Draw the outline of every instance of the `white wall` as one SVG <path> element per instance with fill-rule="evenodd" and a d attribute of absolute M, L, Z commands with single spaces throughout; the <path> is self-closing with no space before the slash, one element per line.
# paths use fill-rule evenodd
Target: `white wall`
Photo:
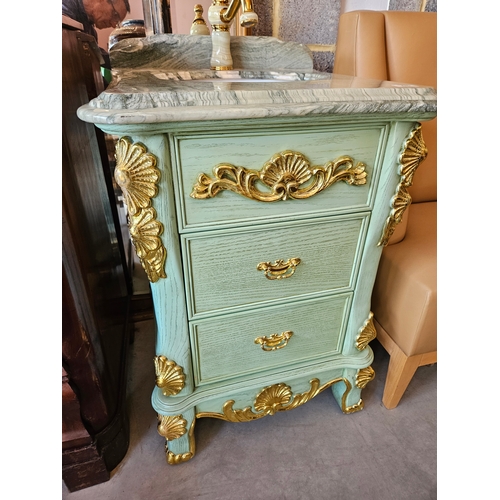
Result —
<path fill-rule="evenodd" d="M 390 0 L 342 0 L 341 7 L 341 14 L 345 12 L 356 10 L 388 10 Z"/>
<path fill-rule="evenodd" d="M 208 26 L 208 17 L 207 15 L 208 9 L 212 3 L 212 0 L 170 0 L 170 4 L 172 27 L 173 33 L 180 34 L 189 34 L 192 23 L 195 17 L 194 6 L 199 3 L 203 8 L 203 17 Z"/>

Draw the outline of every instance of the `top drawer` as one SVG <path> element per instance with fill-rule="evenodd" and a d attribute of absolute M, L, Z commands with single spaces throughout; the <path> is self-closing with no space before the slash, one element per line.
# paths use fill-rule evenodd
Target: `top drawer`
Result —
<path fill-rule="evenodd" d="M 305 130 L 288 130 L 264 129 L 231 133 L 202 133 L 195 135 L 174 135 L 173 146 L 176 156 L 177 197 L 180 230 L 192 230 L 210 226 L 252 224 L 261 220 L 307 217 L 311 215 L 364 211 L 370 208 L 378 174 L 386 126 L 369 124 L 371 126 L 309 127 Z M 334 162 L 345 155 L 353 158 L 353 168 L 360 162 L 364 163 L 366 175 L 358 173 L 356 184 L 351 185 L 341 180 L 332 183 L 328 175 L 333 173 L 334 177 L 346 168 L 345 163 L 336 167 L 328 167 L 328 162 Z M 279 179 L 282 185 L 290 185 L 295 181 L 301 191 L 300 200 L 289 197 L 271 202 L 259 200 L 269 198 L 272 193 L 271 185 Z M 200 187 L 196 198 L 191 196 L 201 174 L 205 174 L 204 191 Z M 219 177 L 214 172 L 214 167 L 224 164 L 224 169 L 219 169 Z M 300 155 L 280 154 L 289 150 Z M 325 188 L 318 190 L 318 181 Z M 320 173 L 313 170 L 320 166 Z M 358 183 L 362 177 L 366 183 Z"/>

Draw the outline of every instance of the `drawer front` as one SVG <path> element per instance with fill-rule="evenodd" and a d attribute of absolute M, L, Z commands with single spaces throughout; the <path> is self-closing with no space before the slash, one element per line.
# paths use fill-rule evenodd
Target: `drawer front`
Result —
<path fill-rule="evenodd" d="M 329 358 L 340 354 L 350 302 L 351 294 L 343 294 L 323 298 L 262 308 L 249 312 L 232 314 L 208 320 L 202 320 L 191 324 L 191 336 L 195 384 L 201 385 L 235 377 L 257 374 L 265 370 L 286 366 L 291 367 L 317 360 Z M 280 348 L 273 350 L 266 350 L 271 348 L 273 334 L 281 335 Z M 293 332 L 287 342 L 285 332 Z M 264 337 L 271 340 L 267 346 Z M 262 343 L 255 342 L 260 337 Z"/>
<path fill-rule="evenodd" d="M 328 291 L 340 291 L 353 288 L 359 254 L 367 223 L 367 214 L 359 214 L 355 216 L 342 216 L 295 223 L 270 224 L 258 229 L 215 231 L 183 236 L 183 245 L 189 317 L 204 313 L 271 301 L 277 301 L 296 296 Z"/>
<path fill-rule="evenodd" d="M 239 134 L 184 136 L 174 136 L 174 148 L 177 154 L 177 165 L 179 220 L 181 231 L 216 225 L 237 225 L 281 217 L 296 218 L 313 214 L 343 213 L 369 209 L 379 169 L 378 165 L 385 136 L 385 126 L 341 130 L 307 128 L 307 132 L 277 132 L 271 129 Z M 278 158 L 269 167 L 263 168 L 274 156 L 287 150 L 301 153 L 309 163 L 308 172 L 315 167 L 324 168 L 326 164 L 346 155 L 351 157 L 355 166 L 359 161 L 365 164 L 365 184 L 351 185 L 339 180 L 318 191 L 311 187 L 321 176 L 314 173 L 308 181 L 304 181 L 303 171 L 304 163 L 297 157 L 290 164 L 283 158 Z M 224 189 L 203 199 L 191 197 L 200 174 L 207 174 L 210 185 L 216 178 L 213 168 L 224 163 L 234 173 L 231 166 L 245 168 L 245 173 L 229 184 L 244 188 L 246 195 Z M 271 191 L 270 187 L 254 177 L 248 175 L 249 170 L 266 171 L 266 181 L 273 183 L 277 178 L 286 179 L 285 184 L 295 179 L 304 191 L 304 197 L 300 199 L 290 198 L 271 202 L 258 200 L 261 195 L 265 198 Z"/>

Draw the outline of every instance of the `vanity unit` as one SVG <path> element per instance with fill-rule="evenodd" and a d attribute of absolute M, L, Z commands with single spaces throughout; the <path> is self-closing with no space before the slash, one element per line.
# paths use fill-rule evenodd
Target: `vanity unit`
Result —
<path fill-rule="evenodd" d="M 158 432 L 167 439 L 167 462 L 174 465 L 192 458 L 195 452 L 194 429 L 196 418 L 209 417 L 240 423 L 298 407 L 329 387 L 344 414 L 362 410 L 361 391 L 375 375 L 371 365 L 374 356 L 368 344 L 376 335 L 370 310 L 371 293 L 381 253 L 410 200 L 407 190 L 417 166 L 427 154 L 419 123 L 436 115 L 435 89 L 334 75 L 292 69 L 294 59 L 286 56 L 297 49 L 308 56 L 306 48 L 280 42 L 272 55 L 283 64 L 273 70 L 266 68 L 230 71 L 177 68 L 163 56 L 154 61 L 147 41 L 122 41 L 113 83 L 101 95 L 79 110 L 80 119 L 93 123 L 106 132 L 117 136 L 115 181 L 121 186 L 128 209 L 130 236 L 151 283 L 157 324 L 156 383 L 151 402 L 158 415 Z M 261 57 L 277 41 L 249 40 L 254 56 L 261 50 L 260 62 L 265 65 L 271 58 Z M 199 48 L 204 37 L 187 37 L 181 42 Z M 123 62 L 133 53 L 137 64 Z"/>

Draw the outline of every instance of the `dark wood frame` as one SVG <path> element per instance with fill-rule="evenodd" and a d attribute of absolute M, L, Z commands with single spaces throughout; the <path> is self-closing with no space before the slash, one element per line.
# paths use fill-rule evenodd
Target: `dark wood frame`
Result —
<path fill-rule="evenodd" d="M 129 443 L 129 426 L 126 401 L 127 356 L 133 328 L 130 313 L 132 284 L 125 253 L 127 242 L 123 241 L 111 177 L 111 172 L 104 136 L 97 128 L 78 119 L 76 110 L 104 90 L 104 81 L 101 74 L 101 54 L 93 37 L 63 25 L 62 43 L 62 332 L 62 477 L 68 489 L 74 491 L 109 480 L 111 472 L 125 456 Z"/>

